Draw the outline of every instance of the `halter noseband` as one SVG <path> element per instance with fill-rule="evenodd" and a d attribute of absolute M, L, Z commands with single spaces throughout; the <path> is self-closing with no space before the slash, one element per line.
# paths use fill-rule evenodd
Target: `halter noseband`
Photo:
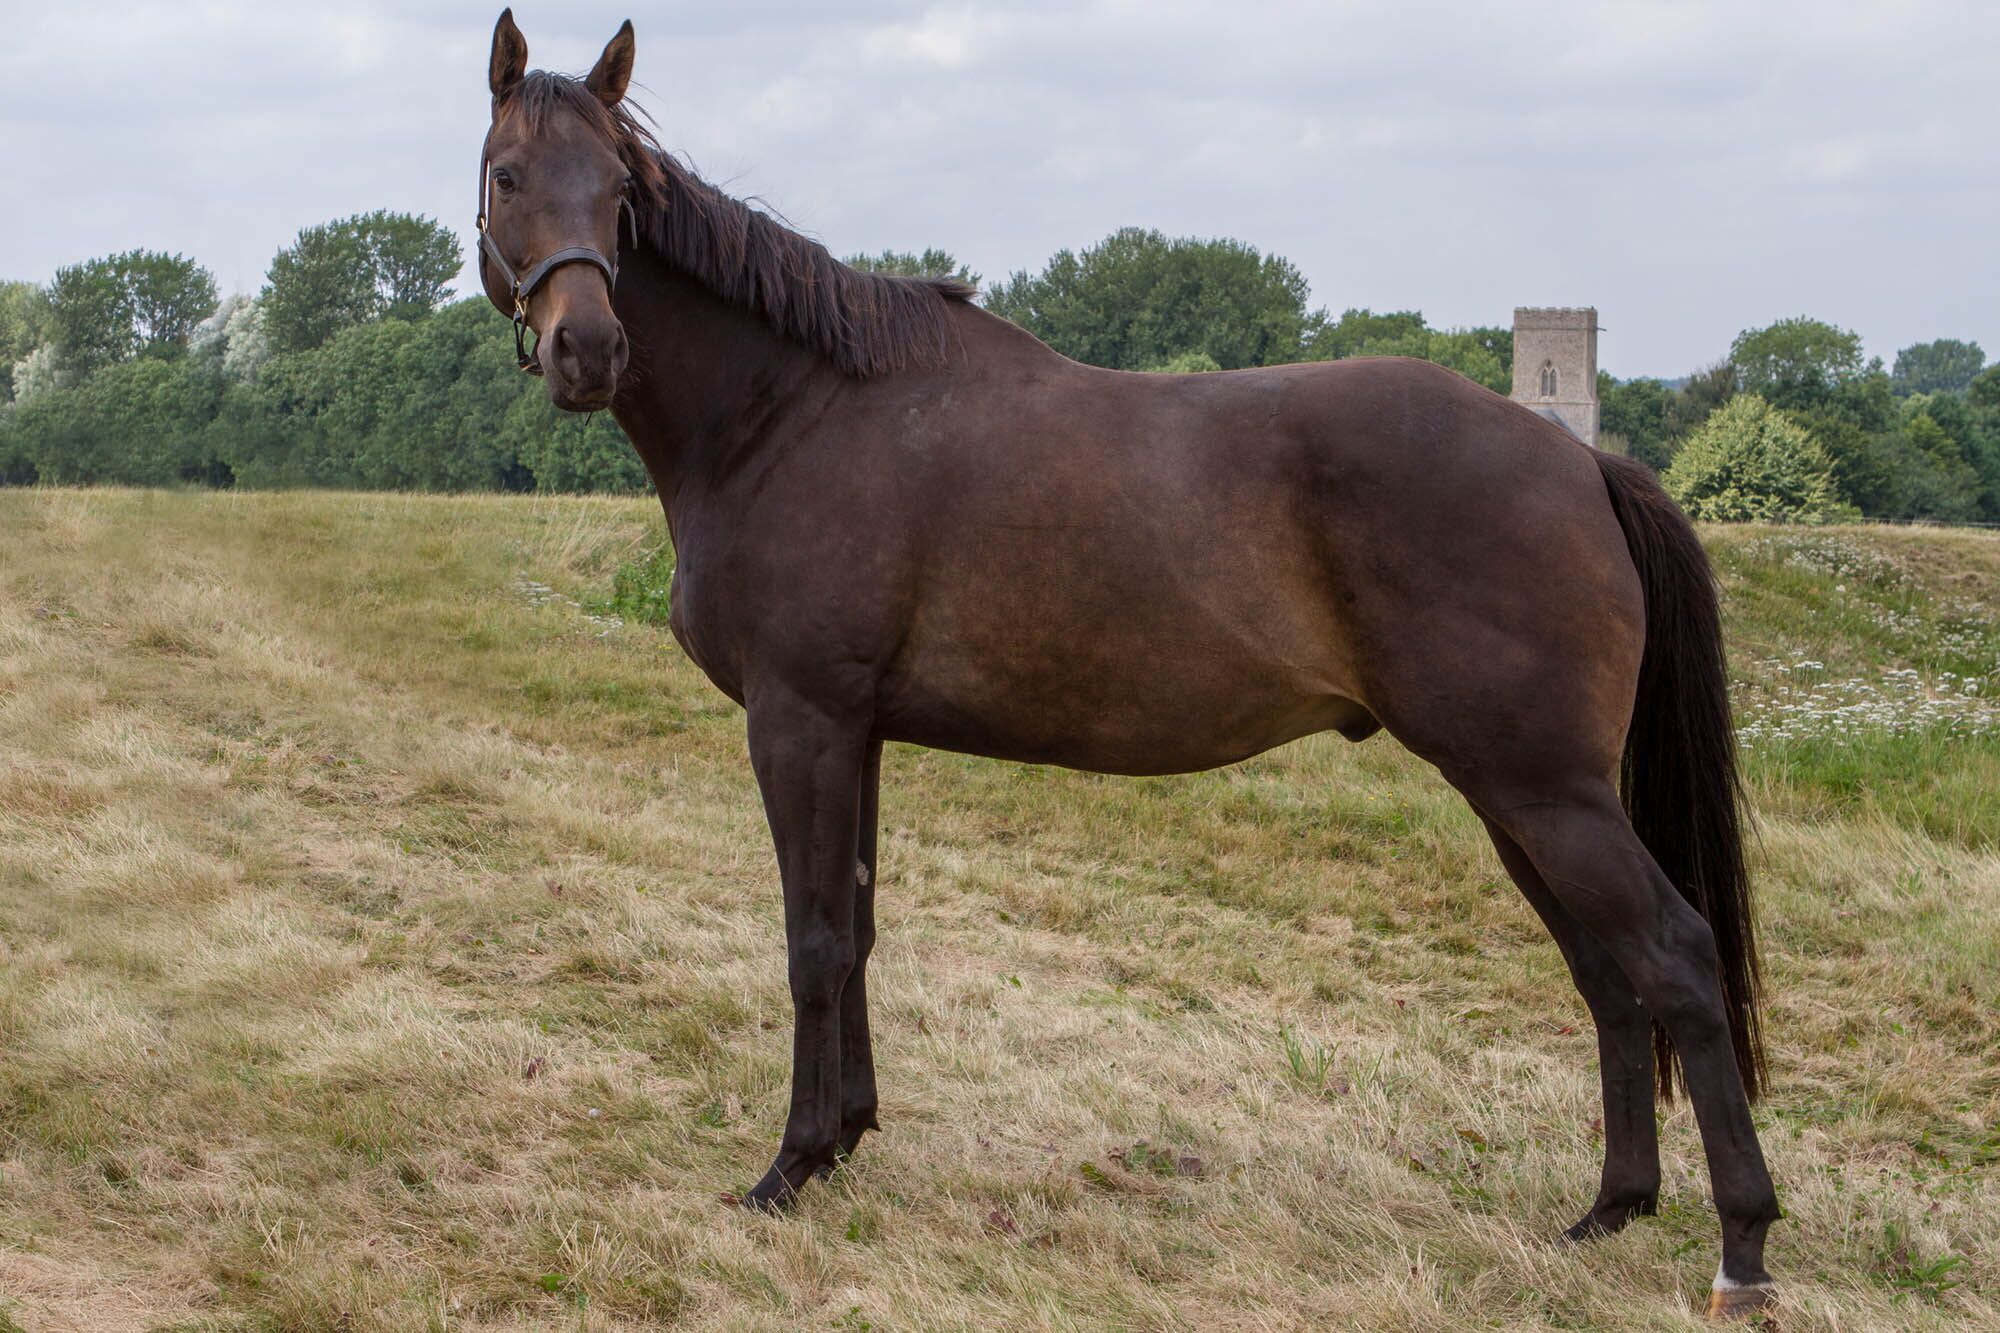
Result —
<path fill-rule="evenodd" d="M 526 346 L 527 303 L 537 288 L 559 267 L 573 263 L 589 263 L 604 273 L 608 292 L 615 292 L 617 269 L 615 258 L 609 259 L 591 246 L 571 246 L 555 251 L 530 267 L 525 274 L 517 274 L 490 232 L 489 223 L 492 183 L 491 160 L 482 160 L 482 206 L 475 223 L 480 239 L 480 264 L 490 261 L 508 284 L 513 307 L 512 318 L 516 341 L 517 365 L 522 372 L 538 376 L 544 373 L 535 350 Z M 638 240 L 636 212 L 629 197 L 620 195 L 619 207 L 629 226 L 633 246 L 636 250 Z"/>

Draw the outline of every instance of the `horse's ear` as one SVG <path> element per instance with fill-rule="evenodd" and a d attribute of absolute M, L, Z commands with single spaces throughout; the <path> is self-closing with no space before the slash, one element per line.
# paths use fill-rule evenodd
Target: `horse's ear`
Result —
<path fill-rule="evenodd" d="M 521 82 L 527 71 L 528 47 L 508 7 L 501 14 L 495 28 L 489 68 L 489 83 L 492 94 L 496 100 L 505 96 Z"/>
<path fill-rule="evenodd" d="M 624 98 L 633 72 L 635 53 L 635 37 L 630 21 L 626 20 L 604 50 L 598 61 L 585 80 L 586 88 L 607 106 L 615 106 Z"/>

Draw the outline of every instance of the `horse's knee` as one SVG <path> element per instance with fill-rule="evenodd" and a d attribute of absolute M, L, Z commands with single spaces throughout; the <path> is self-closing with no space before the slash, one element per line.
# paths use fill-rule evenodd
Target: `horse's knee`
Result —
<path fill-rule="evenodd" d="M 814 932 L 795 943 L 789 951 L 788 972 L 794 1002 L 827 1001 L 838 997 L 857 963 L 857 949 L 852 933 Z"/>

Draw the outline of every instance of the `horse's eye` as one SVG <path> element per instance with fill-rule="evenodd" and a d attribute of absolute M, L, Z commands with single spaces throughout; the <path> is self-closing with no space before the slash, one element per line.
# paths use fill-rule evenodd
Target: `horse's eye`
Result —
<path fill-rule="evenodd" d="M 495 187 L 503 193 L 511 193 L 515 187 L 514 181 L 510 174 L 504 171 L 494 171 L 493 180 Z"/>

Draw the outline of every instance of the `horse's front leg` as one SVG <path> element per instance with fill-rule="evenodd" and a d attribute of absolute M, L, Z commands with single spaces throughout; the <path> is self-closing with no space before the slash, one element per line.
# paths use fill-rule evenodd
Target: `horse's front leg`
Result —
<path fill-rule="evenodd" d="M 868 746 L 859 796 L 858 853 L 855 869 L 856 889 L 854 903 L 855 963 L 843 993 L 841 1003 L 842 1121 L 838 1145 L 841 1155 L 852 1154 L 866 1131 L 879 1128 L 877 1090 L 870 1036 L 865 974 L 876 936 L 874 910 L 877 870 L 878 818 L 881 743 L 877 741 Z"/>
<path fill-rule="evenodd" d="M 749 747 L 776 847 L 783 887 L 789 976 L 795 1019 L 792 1099 L 780 1149 L 772 1167 L 744 1199 L 747 1205 L 771 1209 L 783 1206 L 810 1177 L 833 1168 L 839 1148 L 843 1109 L 841 1031 L 843 993 L 856 962 L 855 907 L 861 794 L 870 745 L 866 720 L 823 707 L 783 688 L 755 692 L 749 702 Z"/>

